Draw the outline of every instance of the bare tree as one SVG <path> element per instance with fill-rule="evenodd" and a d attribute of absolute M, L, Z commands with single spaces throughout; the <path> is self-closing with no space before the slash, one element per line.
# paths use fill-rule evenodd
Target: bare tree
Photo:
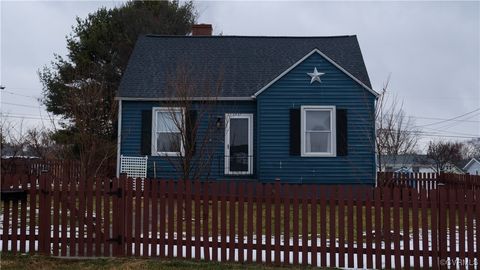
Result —
<path fill-rule="evenodd" d="M 2 157 L 7 157 L 13 159 L 21 156 L 25 156 L 27 151 L 26 146 L 27 146 L 26 133 L 23 127 L 23 121 L 17 124 L 16 124 L 5 119 L 0 120 L 0 131 L 2 143 L 1 147 L 1 151 Z"/>
<path fill-rule="evenodd" d="M 66 92 L 66 101 L 65 106 L 71 115 L 71 121 L 74 121 L 76 131 L 71 133 L 72 137 L 70 142 L 77 148 L 80 161 L 80 174 L 83 179 L 97 175 L 115 155 L 116 151 L 116 145 L 110 136 L 111 132 L 106 129 L 113 126 L 111 121 L 117 117 L 115 103 L 107 109 L 104 105 L 104 101 L 108 98 L 114 98 L 105 96 L 106 88 L 103 84 L 89 79 L 86 80 L 79 80 L 69 86 L 68 94 Z"/>
<path fill-rule="evenodd" d="M 19 158 L 27 158 L 31 157 L 31 153 L 28 152 L 28 143 L 26 133 L 23 127 L 23 121 L 16 124 L 11 122 L 4 118 L 0 119 L 0 128 L 1 146 L 0 150 L 1 154 L 1 174 L 2 176 L 7 173 L 13 173 L 23 171 L 22 167 L 19 167 L 20 164 L 26 162 L 20 162 Z"/>
<path fill-rule="evenodd" d="M 419 131 L 415 129 L 414 123 L 411 118 L 407 117 L 403 109 L 403 103 L 399 102 L 396 96 L 389 98 L 387 89 L 389 82 L 388 80 L 383 87 L 376 104 L 375 113 L 376 135 L 375 141 L 377 156 L 377 170 L 382 171 L 384 167 L 384 156 L 396 156 L 415 152 L 418 140 Z"/>
<path fill-rule="evenodd" d="M 476 157 L 480 157 L 480 136 L 479 138 L 475 138 L 468 141 L 464 143 L 462 150 L 462 155 L 463 159 L 470 159 Z"/>
<path fill-rule="evenodd" d="M 223 128 L 223 123 L 217 114 L 217 112 L 222 83 L 222 74 L 218 74 L 218 79 L 211 82 L 203 72 L 205 78 L 202 80 L 202 72 L 196 71 L 194 75 L 188 68 L 188 65 L 184 65 L 179 64 L 174 71 L 168 74 L 166 90 L 169 100 L 161 104 L 167 111 L 167 116 L 162 119 L 173 123 L 171 138 L 163 138 L 164 144 L 161 139 L 155 138 L 158 142 L 156 151 L 164 151 L 168 148 L 180 153 L 180 156 L 164 156 L 183 179 L 198 179 L 201 177 L 209 177 L 218 141 L 222 140 Z M 192 81 L 191 77 L 196 77 L 195 82 Z"/>
<path fill-rule="evenodd" d="M 462 152 L 463 144 L 458 142 L 440 141 L 430 141 L 427 152 L 427 157 L 433 160 L 435 164 L 435 168 L 436 172 L 441 173 L 439 172 L 444 172 L 448 164 L 453 164 L 453 163 L 462 159 Z"/>
<path fill-rule="evenodd" d="M 51 138 L 51 131 L 45 129 L 33 128 L 27 131 L 25 138 L 26 142 L 26 146 L 29 152 L 33 155 L 43 160 L 49 159 L 53 159 L 56 155 L 56 148 L 52 139 Z"/>

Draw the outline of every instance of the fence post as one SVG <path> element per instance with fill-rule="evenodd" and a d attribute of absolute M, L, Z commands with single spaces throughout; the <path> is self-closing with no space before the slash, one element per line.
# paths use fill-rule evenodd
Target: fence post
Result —
<path fill-rule="evenodd" d="M 438 172 L 438 179 L 437 184 L 439 183 L 443 185 L 444 185 L 448 184 L 446 182 L 446 177 L 444 172 L 440 172 L 439 174 Z"/>
<path fill-rule="evenodd" d="M 127 174 L 123 173 L 124 174 L 120 174 L 120 176 L 118 186 L 118 195 L 119 199 L 118 200 L 119 214 L 120 216 L 118 218 L 119 222 L 118 227 L 118 243 L 117 241 L 118 247 L 118 252 L 117 256 L 125 256 L 125 234 L 126 236 L 125 227 L 126 220 L 125 219 L 126 215 L 125 213 L 126 209 L 125 204 L 125 192 L 126 186 L 128 179 Z"/>
<path fill-rule="evenodd" d="M 438 260 L 438 265 L 440 269 L 446 269 L 445 259 L 447 258 L 447 229 L 446 204 L 447 196 L 445 186 L 438 187 L 438 200 L 439 204 L 438 211 L 438 255 L 439 253 Z"/>
<path fill-rule="evenodd" d="M 40 254 L 48 256 L 50 253 L 50 235 L 51 231 L 50 224 L 51 215 L 50 206 L 50 184 L 49 182 L 51 179 L 50 175 L 46 172 L 42 172 L 39 177 L 40 194 L 39 203 L 39 248 Z"/>

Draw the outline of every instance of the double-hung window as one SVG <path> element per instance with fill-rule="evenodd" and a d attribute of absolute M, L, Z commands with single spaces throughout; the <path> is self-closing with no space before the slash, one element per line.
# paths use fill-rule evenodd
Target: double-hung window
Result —
<path fill-rule="evenodd" d="M 301 106 L 301 155 L 306 156 L 323 157 L 336 156 L 336 137 L 335 130 L 336 126 L 335 111 L 335 106 Z"/>
<path fill-rule="evenodd" d="M 184 109 L 175 107 L 157 107 L 152 110 L 153 114 L 152 121 L 152 155 L 167 156 L 180 156 L 184 154 L 184 149 L 181 130 L 185 130 L 184 125 Z"/>

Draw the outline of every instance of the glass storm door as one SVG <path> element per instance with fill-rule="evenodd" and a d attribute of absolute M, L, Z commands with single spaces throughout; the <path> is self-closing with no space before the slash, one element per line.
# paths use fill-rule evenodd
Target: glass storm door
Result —
<path fill-rule="evenodd" d="M 241 175 L 242 174 L 252 174 L 253 162 L 253 114 L 226 114 L 225 119 L 225 174 Z"/>

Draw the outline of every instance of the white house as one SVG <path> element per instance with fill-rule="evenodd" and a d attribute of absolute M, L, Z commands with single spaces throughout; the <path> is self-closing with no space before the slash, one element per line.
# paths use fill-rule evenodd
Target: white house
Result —
<path fill-rule="evenodd" d="M 386 172 L 409 173 L 437 173 L 435 162 L 430 158 L 425 155 L 415 154 L 406 154 L 404 155 L 389 155 L 382 157 L 382 170 Z M 444 172 L 458 174 L 462 174 L 465 172 L 461 169 L 464 164 L 462 160 L 457 163 L 450 162 L 445 165 Z"/>
<path fill-rule="evenodd" d="M 463 169 L 466 172 L 472 175 L 480 175 L 480 157 L 474 157 L 467 163 Z"/>

